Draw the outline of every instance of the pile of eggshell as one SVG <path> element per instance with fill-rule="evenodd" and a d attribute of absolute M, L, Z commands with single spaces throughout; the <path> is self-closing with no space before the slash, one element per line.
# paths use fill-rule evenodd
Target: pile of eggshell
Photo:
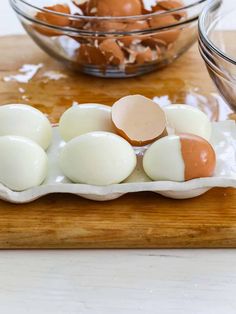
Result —
<path fill-rule="evenodd" d="M 53 12 L 67 14 L 75 14 L 72 16 L 105 17 L 126 17 L 126 20 L 101 20 L 96 19 L 72 20 L 64 16 L 60 16 L 47 12 L 41 12 L 37 13 L 36 18 L 44 23 L 61 27 L 72 27 L 81 30 L 94 32 L 95 36 L 72 36 L 81 44 L 74 53 L 77 62 L 83 65 L 91 65 L 96 66 L 105 71 L 108 66 L 116 67 L 123 70 L 133 65 L 142 65 L 162 59 L 178 38 L 180 34 L 181 30 L 177 28 L 155 32 L 148 32 L 151 30 L 168 27 L 179 23 L 181 19 L 186 19 L 186 13 L 182 11 L 175 12 L 164 15 L 156 15 L 145 18 L 133 19 L 127 19 L 127 17 L 138 16 L 143 16 L 154 13 L 162 13 L 181 8 L 184 6 L 182 0 L 155 0 L 153 1 L 141 0 L 74 0 L 72 2 L 79 10 L 75 13 L 72 12 L 69 4 L 57 4 L 43 8 Z M 60 31 L 42 27 L 38 25 L 34 28 L 42 34 L 48 36 L 57 36 L 61 35 Z M 121 32 L 121 35 L 115 37 L 107 34 L 112 31 L 117 32 Z M 129 34 L 133 31 L 144 31 L 145 35 Z M 104 32 L 104 36 L 97 36 L 95 32 Z"/>
<path fill-rule="evenodd" d="M 198 109 L 185 105 L 172 105 L 162 108 L 151 100 L 143 96 L 134 95 L 125 97 L 119 100 L 111 107 L 100 104 L 91 104 L 75 105 L 68 109 L 61 117 L 59 124 L 59 133 L 65 144 L 59 154 L 59 165 L 64 175 L 74 183 L 79 183 L 103 186 L 120 183 L 127 179 L 135 170 L 137 163 L 136 147 L 143 147 L 142 165 L 147 176 L 152 180 L 157 181 L 162 180 L 182 182 L 196 178 L 213 176 L 217 159 L 214 150 L 209 141 L 211 134 L 211 124 L 207 116 Z M 39 111 L 30 106 L 20 104 L 0 106 L 0 182 L 12 190 L 17 191 L 23 191 L 42 184 L 48 174 L 48 158 L 45 151 L 52 142 L 52 128 L 47 118 Z"/>

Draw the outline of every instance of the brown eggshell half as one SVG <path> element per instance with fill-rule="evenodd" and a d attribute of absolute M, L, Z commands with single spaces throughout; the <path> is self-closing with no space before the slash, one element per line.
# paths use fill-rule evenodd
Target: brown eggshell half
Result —
<path fill-rule="evenodd" d="M 216 164 L 216 155 L 214 150 L 210 143 L 204 139 L 198 136 L 190 134 L 179 134 L 182 155 L 185 166 L 185 181 L 190 180 L 195 178 L 208 177 L 213 176 L 215 170 Z"/>
<path fill-rule="evenodd" d="M 68 17 L 60 16 L 53 13 L 53 12 L 58 13 L 70 14 L 70 9 L 68 5 L 64 4 L 57 4 L 57 5 L 45 7 L 43 8 L 52 11 L 52 13 L 48 12 L 38 12 L 35 17 L 37 19 L 48 24 L 55 26 L 65 27 L 70 25 L 70 21 Z M 52 30 L 48 28 L 41 26 L 36 25 L 38 26 L 34 26 L 35 29 L 42 34 L 48 36 L 56 36 L 60 35 L 60 32 Z"/>
<path fill-rule="evenodd" d="M 143 146 L 150 143 L 159 138 L 167 134 L 166 129 L 166 120 L 165 115 L 162 109 L 155 103 L 151 100 L 143 96 L 139 95 L 133 95 L 131 96 L 127 96 L 122 98 L 115 103 L 112 108 L 112 120 L 117 130 L 117 132 L 134 146 Z"/>
<path fill-rule="evenodd" d="M 117 43 L 115 39 L 105 39 L 99 46 L 99 47 L 102 53 L 104 54 L 107 64 L 115 65 L 116 66 L 121 64 L 124 63 L 124 54 L 122 50 Z"/>

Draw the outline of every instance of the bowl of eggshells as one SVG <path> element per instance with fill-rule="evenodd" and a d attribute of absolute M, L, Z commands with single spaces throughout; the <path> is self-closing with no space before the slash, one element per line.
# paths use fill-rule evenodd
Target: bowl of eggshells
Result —
<path fill-rule="evenodd" d="M 161 68 L 171 63 L 181 55 L 197 40 L 197 22 L 206 0 L 83 0 L 27 0 L 10 0 L 11 4 L 22 24 L 28 33 L 39 46 L 50 55 L 65 64 L 70 68 L 91 75 L 102 77 L 112 77 L 123 78 L 141 75 Z"/>
<path fill-rule="evenodd" d="M 111 107 L 104 104 L 95 103 L 75 104 L 63 113 L 58 124 L 52 126 L 44 114 L 31 106 L 23 104 L 9 104 L 0 106 L 0 199 L 15 203 L 27 203 L 50 193 L 69 193 L 92 200 L 105 201 L 116 199 L 127 193 L 134 193 L 149 191 L 171 198 L 180 199 L 185 199 L 199 196 L 214 187 L 236 187 L 236 129 L 235 122 L 231 120 L 216 122 L 211 122 L 206 114 L 193 106 L 182 104 L 174 104 L 161 107 L 152 100 L 140 95 L 129 95 L 117 100 Z"/>

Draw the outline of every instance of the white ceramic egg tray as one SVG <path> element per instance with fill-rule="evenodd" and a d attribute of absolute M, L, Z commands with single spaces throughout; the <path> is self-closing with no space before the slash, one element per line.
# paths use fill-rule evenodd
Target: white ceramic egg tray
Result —
<path fill-rule="evenodd" d="M 151 191 L 170 198 L 179 199 L 184 199 L 196 197 L 206 192 L 214 187 L 232 187 L 236 188 L 236 125 L 234 121 L 224 121 L 222 122 L 213 123 L 213 129 L 211 142 L 216 151 L 217 161 L 215 176 L 210 178 L 202 178 L 180 183 L 179 182 L 161 181 L 154 182 L 149 180 L 143 171 L 140 155 L 144 152 L 145 148 L 140 149 L 136 149 L 139 161 L 137 167 L 132 175 L 124 183 L 107 186 L 95 186 L 83 184 L 75 184 L 70 182 L 61 172 L 58 165 L 58 157 L 60 150 L 65 144 L 60 138 L 57 126 L 53 128 L 53 145 L 48 149 L 49 165 L 49 173 L 47 178 L 42 185 L 22 192 L 15 192 L 0 184 L 0 199 L 15 203 L 25 203 L 33 201 L 45 195 L 53 193 L 71 193 L 89 199 L 99 201 L 106 201 L 115 199 L 127 193 L 136 192 Z"/>

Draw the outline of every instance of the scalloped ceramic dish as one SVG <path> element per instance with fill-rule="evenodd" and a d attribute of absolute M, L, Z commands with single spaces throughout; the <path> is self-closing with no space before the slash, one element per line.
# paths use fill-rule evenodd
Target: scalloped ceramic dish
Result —
<path fill-rule="evenodd" d="M 59 137 L 58 128 L 54 126 L 54 134 L 53 143 L 48 151 L 49 163 L 49 173 L 47 179 L 41 186 L 22 192 L 15 192 L 0 184 L 0 199 L 14 203 L 25 203 L 33 201 L 45 195 L 53 193 L 71 193 L 89 199 L 99 201 L 106 201 L 115 199 L 127 193 L 135 192 L 150 191 L 157 193 L 170 198 L 179 199 L 184 199 L 196 197 L 203 194 L 214 187 L 232 187 L 236 188 L 236 126 L 235 121 L 230 121 L 217 122 L 213 123 L 213 132 L 211 142 L 215 149 L 217 157 L 217 165 L 214 177 L 208 178 L 202 178 L 180 183 L 178 182 L 168 182 L 164 181 L 154 182 L 149 180 L 143 171 L 140 160 L 134 173 L 123 183 L 104 187 L 81 184 L 75 184 L 70 182 L 61 172 L 57 164 L 58 154 L 64 143 Z M 145 149 L 138 148 L 136 152 L 138 156 L 142 155 Z"/>

